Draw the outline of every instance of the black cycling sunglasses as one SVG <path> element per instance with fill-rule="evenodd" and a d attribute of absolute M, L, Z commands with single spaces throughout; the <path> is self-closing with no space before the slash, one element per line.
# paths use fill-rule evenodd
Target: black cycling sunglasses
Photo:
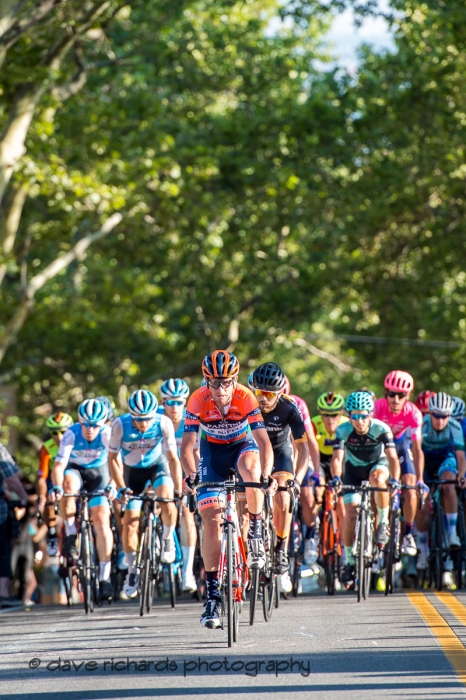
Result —
<path fill-rule="evenodd" d="M 397 397 L 401 399 L 405 398 L 409 395 L 407 393 L 403 392 L 387 391 L 387 396 L 391 398 L 393 398 Z"/>

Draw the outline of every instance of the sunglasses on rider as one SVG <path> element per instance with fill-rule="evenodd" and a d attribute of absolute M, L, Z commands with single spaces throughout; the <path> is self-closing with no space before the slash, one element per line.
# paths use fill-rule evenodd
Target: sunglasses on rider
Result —
<path fill-rule="evenodd" d="M 371 414 L 369 413 L 350 413 L 349 416 L 351 420 L 361 421 L 365 420 L 369 418 Z"/>
<path fill-rule="evenodd" d="M 397 397 L 401 399 L 405 398 L 409 395 L 407 393 L 403 392 L 387 391 L 387 396 L 391 398 L 393 398 Z"/>
<path fill-rule="evenodd" d="M 436 419 L 440 420 L 441 419 L 448 419 L 450 416 L 433 412 L 432 411 L 430 415 Z"/>
<path fill-rule="evenodd" d="M 52 432 L 51 430 L 51 435 L 54 436 L 63 435 L 65 431 L 66 430 L 53 430 Z"/>
<path fill-rule="evenodd" d="M 341 412 L 334 413 L 324 412 L 320 412 L 320 414 L 322 417 L 335 418 L 340 416 Z"/>
<path fill-rule="evenodd" d="M 137 423 L 140 423 L 150 421 L 152 420 L 154 416 L 152 415 L 149 416 L 139 417 L 132 416 L 133 421 Z"/>
<path fill-rule="evenodd" d="M 168 399 L 164 401 L 164 405 L 172 407 L 173 406 L 181 406 L 185 405 L 185 401 L 184 400 L 172 399 Z"/>
<path fill-rule="evenodd" d="M 272 398 L 276 397 L 279 392 L 261 390 L 259 389 L 254 389 L 253 391 L 256 397 L 264 397 L 268 399 L 272 399 Z"/>
<path fill-rule="evenodd" d="M 81 422 L 81 425 L 87 428 L 100 428 L 102 424 L 100 423 L 94 423 L 87 421 L 83 422 Z"/>
<path fill-rule="evenodd" d="M 232 379 L 225 379 L 223 380 L 208 380 L 207 383 L 209 388 L 213 388 L 215 390 L 219 389 L 220 387 L 224 388 L 228 388 L 232 386 L 236 380 Z"/>

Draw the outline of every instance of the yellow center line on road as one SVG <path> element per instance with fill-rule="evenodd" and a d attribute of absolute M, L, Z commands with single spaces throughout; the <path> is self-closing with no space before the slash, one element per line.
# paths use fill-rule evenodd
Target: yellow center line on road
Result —
<path fill-rule="evenodd" d="M 436 592 L 437 598 L 445 605 L 446 605 L 459 621 L 466 627 L 466 608 L 452 593 L 446 592 Z"/>
<path fill-rule="evenodd" d="M 407 592 L 406 593 L 411 602 L 421 615 L 426 623 L 437 639 L 445 655 L 452 665 L 456 672 L 461 682 L 466 686 L 466 650 L 462 643 L 458 637 L 434 606 L 422 592 Z"/>

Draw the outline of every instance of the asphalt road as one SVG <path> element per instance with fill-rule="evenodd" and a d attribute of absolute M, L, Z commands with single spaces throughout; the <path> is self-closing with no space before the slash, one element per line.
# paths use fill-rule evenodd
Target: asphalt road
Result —
<path fill-rule="evenodd" d="M 400 591 L 388 597 L 378 594 L 358 605 L 353 594 L 345 593 L 330 598 L 324 594 L 305 596 L 282 602 L 269 624 L 259 618 L 254 627 L 249 626 L 245 608 L 240 625 L 240 642 L 228 650 L 225 631 L 204 629 L 199 623 L 201 604 L 182 598 L 174 611 L 166 600 L 158 601 L 149 616 L 140 617 L 135 603 L 122 603 L 100 609 L 86 617 L 80 605 L 73 608 L 35 606 L 28 610 L 2 612 L 0 616 L 0 696 L 20 700 L 75 700 L 163 697 L 183 700 L 194 696 L 217 697 L 246 700 L 310 698 L 371 700 L 375 697 L 439 699 L 464 698 L 466 691 L 466 594 L 442 594 L 441 599 L 433 593 L 408 595 Z"/>

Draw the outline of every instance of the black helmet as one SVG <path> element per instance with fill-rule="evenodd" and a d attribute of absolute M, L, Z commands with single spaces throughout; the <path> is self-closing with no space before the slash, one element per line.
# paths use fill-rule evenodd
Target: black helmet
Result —
<path fill-rule="evenodd" d="M 285 382 L 285 375 L 281 368 L 274 362 L 269 362 L 261 365 L 253 372 L 252 379 L 253 386 L 258 389 L 268 391 L 280 391 L 283 389 Z"/>

